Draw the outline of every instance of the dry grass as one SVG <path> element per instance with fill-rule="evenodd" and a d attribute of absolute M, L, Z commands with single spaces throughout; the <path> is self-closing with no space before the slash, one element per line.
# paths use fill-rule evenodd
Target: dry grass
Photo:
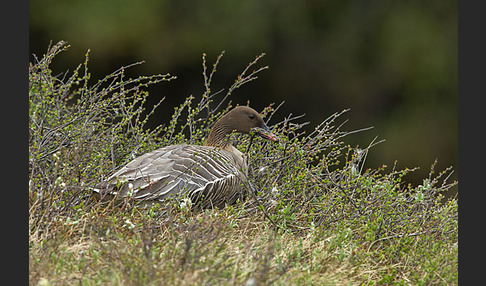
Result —
<path fill-rule="evenodd" d="M 414 169 L 397 170 L 393 168 L 365 169 L 366 155 L 380 142 L 371 142 L 367 148 L 357 149 L 344 144 L 345 137 L 354 131 L 343 131 L 344 123 L 337 122 L 346 111 L 335 113 L 318 125 L 313 133 L 304 134 L 302 117 L 290 115 L 278 121 L 276 114 L 279 106 L 270 105 L 262 113 L 273 130 L 280 137 L 277 145 L 249 136 L 235 136 L 236 145 L 250 156 L 250 196 L 239 204 L 219 210 L 189 211 L 176 204 L 147 208 L 128 200 L 118 205 L 100 203 L 91 196 L 90 187 L 136 156 L 161 146 L 180 143 L 201 144 L 215 121 L 231 107 L 230 99 L 235 90 L 251 80 L 268 67 L 254 68 L 263 55 L 257 56 L 237 78 L 220 101 L 214 103 L 215 96 L 223 91 L 211 92 L 210 84 L 223 53 L 217 58 L 212 70 L 207 69 L 206 57 L 203 56 L 205 91 L 200 98 L 190 97 L 176 109 L 170 122 L 150 131 L 144 126 L 156 107 L 146 112 L 144 103 L 148 95 L 144 88 L 151 84 L 167 82 L 176 78 L 169 75 L 142 76 L 136 79 L 124 78 L 125 66 L 97 83 L 91 84 L 87 67 L 88 59 L 70 74 L 52 75 L 49 66 L 55 56 L 68 47 L 63 43 L 59 43 L 29 67 L 30 90 L 29 155 L 29 279 L 31 285 L 271 285 L 439 285 L 457 284 L 457 202 L 454 198 L 444 202 L 441 194 L 457 183 L 448 181 L 452 169 L 436 172 L 433 165 L 429 176 L 420 187 L 408 185 L 404 177 Z"/>
<path fill-rule="evenodd" d="M 54 285 L 76 284 L 145 285 L 157 285 L 161 283 L 172 285 L 203 285 L 224 284 L 241 285 L 250 280 L 279 285 L 305 283 L 341 285 L 345 282 L 357 282 L 356 272 L 357 267 L 348 261 L 340 261 L 333 257 L 332 233 L 327 237 L 321 235 L 322 240 L 316 242 L 312 231 L 305 236 L 275 232 L 262 216 L 240 219 L 236 218 L 236 213 L 232 210 L 213 210 L 194 214 L 174 213 L 172 219 L 158 219 L 148 218 L 145 210 L 138 210 L 134 208 L 131 215 L 121 214 L 111 214 L 109 220 L 115 218 L 122 220 L 118 223 L 104 221 L 107 217 L 97 215 L 84 215 L 74 223 L 70 222 L 60 223 L 56 228 L 56 236 L 48 240 L 40 240 L 37 233 L 31 233 L 30 246 L 30 279 L 32 283 L 44 278 Z"/>

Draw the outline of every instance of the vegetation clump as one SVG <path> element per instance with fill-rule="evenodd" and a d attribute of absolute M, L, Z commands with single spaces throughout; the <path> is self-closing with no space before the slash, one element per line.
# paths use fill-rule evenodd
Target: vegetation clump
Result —
<path fill-rule="evenodd" d="M 452 169 L 437 172 L 433 167 L 421 186 L 407 184 L 404 177 L 415 169 L 364 169 L 366 156 L 378 142 L 371 142 L 368 147 L 361 149 L 344 144 L 344 137 L 357 131 L 344 131 L 340 118 L 347 110 L 331 115 L 307 135 L 303 129 L 302 116 L 289 115 L 278 121 L 276 114 L 280 105 L 268 105 L 261 114 L 280 140 L 276 145 L 252 136 L 234 136 L 237 148 L 247 153 L 250 159 L 249 198 L 224 209 L 192 211 L 182 203 L 146 208 L 129 199 L 118 205 L 102 203 L 92 197 L 90 188 L 135 157 L 156 148 L 179 143 L 202 144 L 214 122 L 232 107 L 230 97 L 237 88 L 254 79 L 266 66 L 254 69 L 263 55 L 257 56 L 226 91 L 213 92 L 210 86 L 222 53 L 209 70 L 203 54 L 204 93 L 198 98 L 191 96 L 175 109 L 171 121 L 152 130 L 146 125 L 163 98 L 152 108 L 145 111 L 149 85 L 175 80 L 170 74 L 126 78 L 124 70 L 140 63 L 121 68 L 93 84 L 87 68 L 89 57 L 72 72 L 53 76 L 50 65 L 54 57 L 69 47 L 62 41 L 49 49 L 43 57 L 29 65 L 29 279 L 31 284 L 41 283 L 55 285 L 78 283 L 84 285 L 214 285 L 255 284 L 353 285 L 357 284 L 440 285 L 457 283 L 457 199 L 444 200 L 442 194 L 457 183 L 448 181 Z"/>

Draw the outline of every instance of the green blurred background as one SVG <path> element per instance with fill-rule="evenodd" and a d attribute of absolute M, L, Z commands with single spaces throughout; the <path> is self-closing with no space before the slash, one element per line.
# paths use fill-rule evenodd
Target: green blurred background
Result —
<path fill-rule="evenodd" d="M 167 97 L 158 114 L 161 124 L 169 119 L 174 106 L 179 105 L 189 95 L 200 96 L 203 91 L 201 59 L 203 53 L 207 54 L 208 61 L 211 65 L 222 50 L 226 51 L 212 85 L 212 91 L 230 87 L 236 77 L 257 54 L 267 53 L 260 63 L 271 67 L 259 75 L 259 79 L 236 91 L 232 98 L 233 102 L 243 104 L 250 100 L 252 106 L 259 110 L 271 103 L 286 102 L 275 117 L 305 113 L 309 131 L 334 112 L 347 108 L 352 109 L 342 117 L 350 120 L 343 129 L 350 130 L 373 126 L 371 130 L 349 136 L 344 142 L 365 147 L 376 136 L 387 141 L 373 148 L 367 159 L 366 167 L 374 168 L 387 163 L 390 169 L 396 159 L 398 168 L 417 167 L 421 169 L 405 177 L 414 184 L 421 184 L 434 160 L 438 159 L 438 171 L 453 165 L 455 172 L 453 179 L 457 179 L 458 143 L 457 90 L 458 85 L 457 58 L 457 0 L 405 1 L 328 1 L 306 0 L 292 1 L 258 0 L 232 1 L 142 0 L 136 1 L 116 0 L 94 1 L 29 0 L 29 47 L 31 61 L 33 53 L 39 56 L 45 53 L 50 41 L 66 40 L 72 47 L 54 60 L 54 73 L 73 69 L 82 62 L 87 48 L 91 49 L 89 65 L 93 82 L 122 66 L 144 59 L 146 63 L 130 70 L 132 76 L 169 72 L 179 78 L 175 81 L 154 86 L 149 90 L 154 100 Z"/>

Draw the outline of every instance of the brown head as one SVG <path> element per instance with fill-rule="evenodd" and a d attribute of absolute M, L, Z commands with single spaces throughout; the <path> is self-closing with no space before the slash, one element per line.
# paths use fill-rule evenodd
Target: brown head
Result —
<path fill-rule="evenodd" d="M 276 137 L 270 130 L 261 117 L 254 109 L 246 106 L 237 106 L 216 122 L 210 133 L 206 142 L 206 146 L 218 146 L 225 145 L 227 135 L 234 132 L 248 134 L 252 130 L 261 137 L 273 141 L 277 141 Z"/>

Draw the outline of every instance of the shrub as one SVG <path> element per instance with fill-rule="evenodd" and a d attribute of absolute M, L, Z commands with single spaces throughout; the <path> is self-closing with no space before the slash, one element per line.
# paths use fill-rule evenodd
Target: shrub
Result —
<path fill-rule="evenodd" d="M 236 89 L 255 79 L 266 66 L 254 69 L 263 54 L 252 60 L 218 102 L 214 97 L 224 91 L 212 92 L 211 82 L 223 53 L 216 60 L 211 71 L 207 67 L 206 55 L 202 59 L 205 92 L 198 99 L 191 96 L 175 109 L 171 121 L 152 130 L 146 127 L 147 121 L 164 99 L 146 111 L 147 86 L 171 81 L 177 77 L 166 74 L 126 78 L 125 70 L 141 63 L 125 66 L 93 84 L 88 71 L 89 50 L 85 62 L 72 71 L 53 76 L 50 65 L 55 56 L 69 47 L 61 41 L 29 66 L 29 259 L 31 283 L 69 284 L 77 280 L 81 284 L 242 284 L 246 283 L 307 284 L 457 284 L 457 200 L 453 198 L 444 202 L 441 194 L 457 183 L 448 181 L 450 168 L 436 174 L 433 164 L 429 177 L 419 187 L 407 184 L 404 178 L 412 169 L 386 171 L 388 167 L 364 169 L 367 153 L 380 142 L 373 141 L 365 149 L 354 148 L 344 143 L 346 135 L 365 130 L 343 131 L 344 122 L 338 122 L 346 110 L 331 115 L 307 135 L 301 117 L 290 115 L 270 125 L 280 139 L 277 145 L 252 136 L 235 135 L 235 145 L 250 156 L 249 188 L 251 194 L 246 200 L 222 210 L 189 211 L 178 207 L 160 208 L 142 208 L 130 200 L 119 206 L 100 204 L 90 196 L 90 188 L 135 157 L 156 148 L 179 143 L 202 144 L 213 123 L 232 107 L 230 98 Z M 273 121 L 280 106 L 271 104 L 261 112 L 267 122 Z"/>

